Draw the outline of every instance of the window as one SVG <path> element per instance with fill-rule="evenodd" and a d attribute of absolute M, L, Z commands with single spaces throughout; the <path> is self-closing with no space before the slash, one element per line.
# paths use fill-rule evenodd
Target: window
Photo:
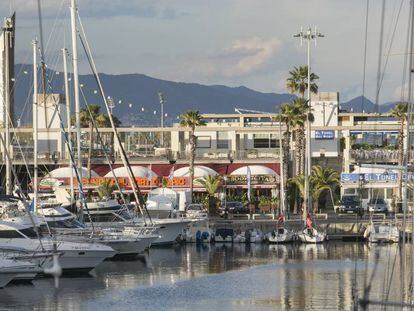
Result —
<path fill-rule="evenodd" d="M 229 139 L 228 136 L 228 132 L 217 132 L 217 149 L 230 149 Z"/>
<path fill-rule="evenodd" d="M 23 237 L 18 231 L 12 230 L 1 230 L 0 233 L 0 238 L 10 239 L 11 238 L 23 238 Z"/>
<path fill-rule="evenodd" d="M 211 148 L 211 137 L 209 136 L 197 136 L 196 143 L 196 148 Z"/>
<path fill-rule="evenodd" d="M 253 136 L 253 147 L 256 148 L 279 148 L 279 139 L 275 138 L 277 137 L 271 134 L 255 134 Z"/>

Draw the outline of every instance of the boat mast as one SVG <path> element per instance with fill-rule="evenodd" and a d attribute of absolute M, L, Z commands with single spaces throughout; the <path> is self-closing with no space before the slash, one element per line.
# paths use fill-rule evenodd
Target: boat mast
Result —
<path fill-rule="evenodd" d="M 282 133 L 281 126 L 282 122 L 279 118 L 279 150 L 280 166 L 280 173 L 281 171 L 280 178 L 280 208 L 284 217 L 286 211 L 285 208 L 285 194 L 284 175 L 283 173 L 284 167 L 282 155 L 283 150 L 282 145 Z"/>
<path fill-rule="evenodd" d="M 70 191 L 71 197 L 71 203 L 73 202 L 74 196 L 74 178 L 73 173 L 74 167 L 76 164 L 71 161 L 70 152 L 72 150 L 71 133 L 71 127 L 70 104 L 70 96 L 68 79 L 67 62 L 67 58 L 68 52 L 66 48 L 63 48 L 62 51 L 64 70 L 64 76 L 65 98 L 66 107 L 67 121 L 68 144 L 68 155 L 70 171 L 70 179 L 71 193 Z"/>
<path fill-rule="evenodd" d="M 76 21 L 77 7 L 76 0 L 71 0 L 71 4 L 70 8 L 71 14 L 71 28 L 72 50 L 73 73 L 74 83 L 74 96 L 75 108 L 76 126 L 77 146 L 78 168 L 79 168 L 78 173 L 82 180 L 82 175 L 81 140 L 80 114 L 79 88 L 78 60 L 77 37 L 77 30 Z"/>
<path fill-rule="evenodd" d="M 34 140 L 33 155 L 34 175 L 33 182 L 33 189 L 34 193 L 33 202 L 33 211 L 35 214 L 37 210 L 38 194 L 38 95 L 37 90 L 38 86 L 37 75 L 37 41 L 36 39 L 32 41 L 33 49 L 33 107 L 34 111 L 33 118 Z"/>
<path fill-rule="evenodd" d="M 9 21 L 7 18 L 6 20 L 3 32 L 4 44 L 5 49 L 4 50 L 5 59 L 4 62 L 4 75 L 5 103 L 4 107 L 5 119 L 4 117 L 5 125 L 5 148 L 10 149 L 10 124 L 12 120 L 11 108 L 11 70 L 14 68 L 10 68 L 11 62 L 13 56 L 11 55 L 13 47 L 13 37 L 12 39 L 14 28 L 14 14 Z M 6 194 L 11 196 L 12 192 L 12 161 L 10 157 L 6 157 L 5 161 L 6 175 Z"/>

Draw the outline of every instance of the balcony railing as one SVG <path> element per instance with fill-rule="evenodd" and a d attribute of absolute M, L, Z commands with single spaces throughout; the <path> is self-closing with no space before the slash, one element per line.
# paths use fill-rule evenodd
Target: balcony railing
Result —
<path fill-rule="evenodd" d="M 211 151 L 201 152 L 197 149 L 196 156 L 196 160 L 201 161 L 229 161 L 229 162 L 241 160 L 254 160 L 279 161 L 279 150 L 251 150 L 225 151 Z M 156 149 L 129 151 L 125 151 L 130 162 L 170 162 L 182 161 L 189 160 L 190 156 L 188 152 L 182 151 L 180 152 L 172 151 L 168 148 L 154 148 Z M 67 153 L 62 154 L 58 152 L 48 153 L 39 152 L 38 155 L 38 161 L 41 163 L 59 163 L 69 161 Z M 33 163 L 33 151 L 29 149 L 22 152 L 19 150 L 14 150 L 13 155 L 13 160 L 22 162 Z M 106 163 L 106 157 L 103 151 L 99 150 L 93 150 L 92 155 L 92 163 Z M 117 151 L 114 155 L 112 152 L 108 151 L 109 159 L 113 162 L 121 161 L 121 156 Z M 88 151 L 82 153 L 82 157 L 85 161 L 88 157 Z M 74 152 L 75 159 L 77 159 L 77 153 Z M 3 158 L 1 154 L 0 162 Z"/>
<path fill-rule="evenodd" d="M 378 162 L 393 163 L 397 163 L 399 158 L 399 152 L 398 150 L 376 149 L 368 150 L 360 149 L 356 149 L 354 150 L 350 150 L 350 158 L 355 161 L 360 162 Z"/>

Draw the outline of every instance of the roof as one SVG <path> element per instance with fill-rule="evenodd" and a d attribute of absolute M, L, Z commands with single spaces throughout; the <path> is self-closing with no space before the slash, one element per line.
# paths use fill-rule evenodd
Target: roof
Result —
<path fill-rule="evenodd" d="M 133 173 L 134 177 L 136 177 L 147 178 L 151 176 L 154 177 L 158 177 L 158 175 L 149 169 L 149 168 L 141 166 L 131 166 L 131 169 Z M 128 177 L 128 172 L 126 168 L 124 167 L 119 167 L 109 172 L 103 177 L 114 177 L 114 174 L 117 178 L 120 177 Z"/>

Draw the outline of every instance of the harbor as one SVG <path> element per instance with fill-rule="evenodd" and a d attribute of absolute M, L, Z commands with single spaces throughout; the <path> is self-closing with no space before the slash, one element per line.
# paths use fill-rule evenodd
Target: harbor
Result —
<path fill-rule="evenodd" d="M 300 4 L 281 0 L 278 4 L 265 0 L 260 5 L 249 0 L 238 3 L 208 3 L 176 3 L 174 8 L 165 1 L 120 3 L 84 1 L 10 0 L 7 6 L 0 2 L 0 195 L 0 310 L 386 310 L 408 310 L 414 308 L 414 145 L 413 140 L 414 2 L 387 3 L 350 3 L 337 0 L 325 7 L 329 16 L 322 16 L 321 3 L 315 0 Z M 354 38 L 352 49 L 339 42 L 333 28 Z M 359 15 L 352 29 L 342 27 Z M 287 26 L 274 28 L 275 16 Z M 339 12 L 352 11 L 356 16 L 342 16 Z M 321 25 L 315 25 L 312 14 Z"/>

